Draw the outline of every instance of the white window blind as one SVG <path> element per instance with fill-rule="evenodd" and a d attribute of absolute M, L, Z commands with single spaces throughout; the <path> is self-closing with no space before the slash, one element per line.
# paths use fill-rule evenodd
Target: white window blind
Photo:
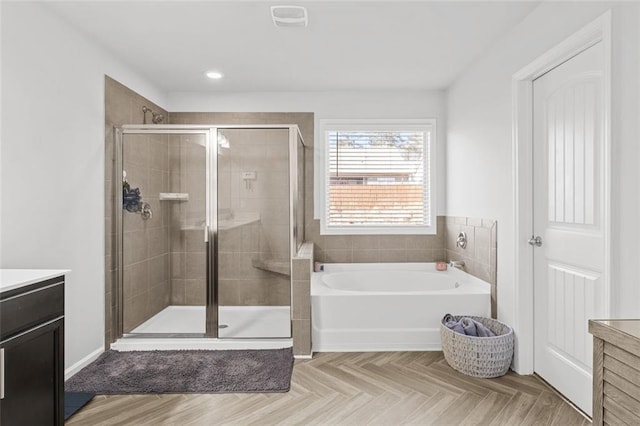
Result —
<path fill-rule="evenodd" d="M 377 227 L 396 228 L 431 227 L 431 209 L 430 130 L 415 130 L 326 130 L 327 161 L 324 224 L 326 229 L 337 228 Z"/>

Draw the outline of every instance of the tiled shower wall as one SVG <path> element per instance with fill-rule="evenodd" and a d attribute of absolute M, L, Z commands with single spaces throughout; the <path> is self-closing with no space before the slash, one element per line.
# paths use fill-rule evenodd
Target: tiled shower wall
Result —
<path fill-rule="evenodd" d="M 128 179 L 133 187 L 140 187 L 145 201 L 151 203 L 155 218 L 144 224 L 139 214 L 125 213 L 124 218 L 126 231 L 130 233 L 127 239 L 128 252 L 126 261 L 131 282 L 124 298 L 129 301 L 129 308 L 134 316 L 129 318 L 128 326 L 132 327 L 146 316 L 165 305 L 168 276 L 167 255 L 164 250 L 166 227 L 156 194 L 165 183 L 167 172 L 163 158 L 165 145 L 155 143 L 152 153 L 149 139 L 141 147 L 144 152 L 130 152 L 129 157 L 143 167 L 128 166 Z M 116 280 L 116 256 L 115 213 L 113 193 L 115 184 L 121 185 L 121 176 L 114 176 L 114 140 L 113 127 L 128 124 L 143 123 L 142 107 L 146 106 L 159 113 L 168 114 L 163 109 L 107 76 L 105 80 L 105 275 L 105 342 L 107 346 L 115 340 Z"/>
<path fill-rule="evenodd" d="M 152 217 L 146 220 L 138 213 L 123 210 L 123 278 L 123 331 L 127 333 L 168 306 L 170 290 L 169 271 L 168 234 L 169 228 L 164 205 L 159 201 L 159 193 L 168 191 L 168 144 L 166 135 L 143 135 L 128 136 L 123 147 L 124 169 L 127 173 L 127 180 L 132 188 L 139 188 L 142 200 L 150 205 L 153 213 Z"/>
<path fill-rule="evenodd" d="M 219 241 L 220 277 L 219 296 L 221 305 L 289 305 L 291 297 L 291 280 L 289 268 L 289 181 L 288 136 L 285 130 L 227 130 L 223 132 L 230 142 L 230 149 L 220 148 L 218 193 L 221 212 Z M 232 125 L 259 124 L 298 124 L 305 139 L 313 136 L 313 114 L 307 113 L 181 113 L 171 113 L 171 124 L 209 124 Z M 256 213 L 261 220 L 238 226 L 224 226 L 224 220 L 232 223 L 243 217 L 249 217 Z M 247 183 L 240 178 L 243 171 L 257 172 L 257 179 Z M 256 260 L 262 262 L 265 269 L 256 268 Z M 225 219 L 226 209 L 233 217 Z M 307 159 L 312 158 L 312 152 L 308 152 Z M 307 181 L 314 179 L 307 174 Z"/>
<path fill-rule="evenodd" d="M 256 305 L 288 306 L 290 302 L 289 174 L 289 131 L 284 129 L 225 129 L 220 132 L 229 140 L 229 148 L 219 148 L 218 165 L 218 185 L 219 225 L 220 238 L 218 248 L 220 264 L 219 286 L 220 304 L 237 306 Z M 243 179 L 243 172 L 255 173 L 255 179 Z"/>
<path fill-rule="evenodd" d="M 169 210 L 170 242 L 171 305 L 206 305 L 206 245 L 204 241 L 205 208 L 206 198 L 206 151 L 203 137 L 199 135 L 169 135 L 169 188 L 171 193 L 185 193 L 189 195 L 188 201 L 162 201 L 163 205 Z"/>

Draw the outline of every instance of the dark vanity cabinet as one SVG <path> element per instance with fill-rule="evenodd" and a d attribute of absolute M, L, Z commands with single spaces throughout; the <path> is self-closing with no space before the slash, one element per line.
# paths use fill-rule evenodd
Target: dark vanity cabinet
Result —
<path fill-rule="evenodd" d="M 64 275 L 0 292 L 0 426 L 22 425 L 64 425 Z"/>

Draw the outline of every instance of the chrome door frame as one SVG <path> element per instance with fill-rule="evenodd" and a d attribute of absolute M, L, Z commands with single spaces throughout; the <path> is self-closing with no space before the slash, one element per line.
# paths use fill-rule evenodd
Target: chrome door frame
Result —
<path fill-rule="evenodd" d="M 218 338 L 218 318 L 217 251 L 217 209 L 211 207 L 217 204 L 217 149 L 212 149 L 212 135 L 216 134 L 212 126 L 192 125 L 125 125 L 115 129 L 116 144 L 114 190 L 116 214 L 116 236 L 117 254 L 116 264 L 117 268 L 116 281 L 116 329 L 118 337 L 124 336 L 123 321 L 124 308 L 123 287 L 124 282 L 123 233 L 122 190 L 118 182 L 122 180 L 123 160 L 123 139 L 126 134 L 160 134 L 173 135 L 196 134 L 203 135 L 205 139 L 206 159 L 206 192 L 204 237 L 206 248 L 206 320 L 204 337 Z M 141 334 L 135 334 L 136 337 L 203 337 L 198 333 L 173 334 L 155 333 Z"/>
<path fill-rule="evenodd" d="M 206 190 L 205 233 L 207 271 L 206 282 L 206 325 L 204 337 L 198 333 L 182 334 L 136 334 L 135 337 L 197 337 L 218 338 L 219 324 L 219 296 L 218 239 L 219 235 L 218 222 L 218 192 L 217 188 L 218 164 L 217 134 L 220 129 L 287 129 L 289 133 L 289 146 L 290 238 L 290 271 L 293 271 L 292 259 L 297 253 L 298 248 L 296 243 L 297 227 L 297 207 L 298 180 L 297 159 L 298 159 L 298 137 L 304 150 L 306 146 L 298 125 L 272 124 L 230 125 L 168 125 L 125 125 L 115 128 L 114 134 L 115 140 L 114 191 L 116 214 L 116 264 L 117 270 L 115 287 L 116 307 L 115 324 L 118 338 L 123 337 L 123 271 L 124 261 L 123 256 L 122 199 L 121 186 L 117 184 L 122 180 L 123 160 L 123 139 L 125 134 L 201 134 L 205 136 L 206 158 Z M 292 298 L 293 282 L 290 278 L 290 314 L 292 320 L 293 310 L 293 302 Z M 289 338 L 293 338 L 291 329 Z"/>

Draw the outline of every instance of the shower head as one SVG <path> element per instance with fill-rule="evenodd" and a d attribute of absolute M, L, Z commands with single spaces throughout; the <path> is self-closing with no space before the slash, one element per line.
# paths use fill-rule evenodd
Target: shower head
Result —
<path fill-rule="evenodd" d="M 152 112 L 152 121 L 154 124 L 158 124 L 162 122 L 164 119 L 164 115 L 162 114 Z"/>
<path fill-rule="evenodd" d="M 149 112 L 152 114 L 152 121 L 154 124 L 158 124 L 164 120 L 164 115 L 162 114 L 153 112 L 150 108 L 144 106 L 142 107 L 143 115 L 143 124 L 146 124 L 146 113 Z"/>

